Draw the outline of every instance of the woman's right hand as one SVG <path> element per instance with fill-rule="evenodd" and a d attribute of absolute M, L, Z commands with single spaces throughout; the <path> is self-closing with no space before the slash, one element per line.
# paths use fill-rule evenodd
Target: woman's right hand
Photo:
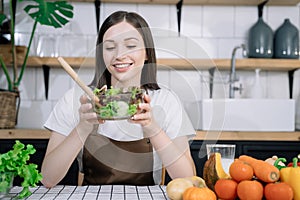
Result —
<path fill-rule="evenodd" d="M 81 105 L 79 109 L 79 116 L 80 120 L 78 125 L 77 126 L 77 131 L 84 139 L 91 133 L 94 128 L 95 125 L 103 124 L 104 122 L 104 120 L 100 120 L 97 118 L 97 114 L 93 111 L 93 106 L 91 102 L 85 94 L 80 97 L 80 101 Z"/>
<path fill-rule="evenodd" d="M 78 109 L 78 114 L 79 122 L 70 133 L 66 136 L 56 131 L 52 131 L 47 148 L 46 154 L 42 165 L 41 170 L 43 177 L 42 183 L 48 188 L 52 187 L 56 185 L 61 181 L 68 171 L 72 163 L 76 158 L 83 147 L 87 138 L 103 121 L 98 121 L 96 113 L 93 110 L 93 106 L 87 95 L 83 95 L 77 100 L 81 102 Z"/>

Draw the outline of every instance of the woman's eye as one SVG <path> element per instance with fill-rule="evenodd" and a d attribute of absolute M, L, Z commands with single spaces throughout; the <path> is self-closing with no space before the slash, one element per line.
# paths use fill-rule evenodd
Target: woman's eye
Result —
<path fill-rule="evenodd" d="M 127 45 L 127 48 L 130 49 L 134 48 L 138 45 Z"/>
<path fill-rule="evenodd" d="M 115 49 L 115 47 L 107 47 L 105 48 L 107 51 L 111 51 Z"/>

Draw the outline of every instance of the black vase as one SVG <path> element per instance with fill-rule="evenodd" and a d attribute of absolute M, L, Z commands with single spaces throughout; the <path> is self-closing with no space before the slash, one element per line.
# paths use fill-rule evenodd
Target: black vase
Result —
<path fill-rule="evenodd" d="M 273 56 L 273 32 L 269 25 L 268 25 L 263 21 L 262 17 L 259 17 L 258 21 L 251 27 L 249 31 L 248 46 L 248 56 L 251 58 L 272 58 Z"/>
<path fill-rule="evenodd" d="M 283 24 L 276 30 L 274 38 L 274 57 L 277 58 L 298 59 L 299 57 L 299 32 L 297 28 L 291 23 L 289 19 L 285 19 Z"/>

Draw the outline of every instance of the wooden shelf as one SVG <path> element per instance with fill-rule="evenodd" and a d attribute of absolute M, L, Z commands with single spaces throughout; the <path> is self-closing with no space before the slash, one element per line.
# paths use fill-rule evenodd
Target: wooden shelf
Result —
<path fill-rule="evenodd" d="M 250 6 L 257 5 L 263 2 L 265 0 L 184 0 L 184 4 L 201 5 L 245 5 Z M 284 0 L 286 1 L 278 0 L 269 0 L 269 2 L 265 5 L 279 5 L 283 6 L 290 5 L 297 5 L 300 1 L 298 0 Z"/>
<path fill-rule="evenodd" d="M 101 0 L 101 3 L 123 3 L 125 4 L 130 3 L 147 4 L 176 4 L 180 1 L 178 0 Z M 95 2 L 95 0 L 68 0 L 71 2 Z"/>
<path fill-rule="evenodd" d="M 245 5 L 250 6 L 257 5 L 263 2 L 265 0 L 184 0 L 182 4 L 191 5 Z M 101 2 L 106 3 L 130 3 L 149 4 L 176 4 L 180 1 L 178 0 L 101 0 Z M 300 1 L 298 0 L 271 0 L 267 3 L 267 5 L 271 5 L 290 6 L 297 5 Z M 70 2 L 93 2 L 96 0 L 70 0 Z"/>
<path fill-rule="evenodd" d="M 43 65 L 47 65 L 50 67 L 56 68 L 60 68 L 61 66 L 57 58 L 53 57 L 28 57 L 27 64 L 28 67 L 40 67 Z M 64 57 L 65 61 L 71 66 L 74 68 L 87 67 L 94 67 L 95 65 L 95 60 L 94 58 L 84 57 Z"/>
<path fill-rule="evenodd" d="M 197 140 L 223 140 L 246 141 L 300 141 L 300 131 L 292 132 L 228 132 L 206 131 L 196 131 L 196 136 L 192 139 Z M 50 131 L 45 129 L 0 129 L 0 139 L 49 139 L 50 135 Z"/>
<path fill-rule="evenodd" d="M 49 139 L 50 135 L 50 131 L 45 129 L 0 129 L 0 139 Z"/>
<path fill-rule="evenodd" d="M 210 60 L 202 59 L 192 59 L 188 60 L 184 59 L 158 59 L 159 69 L 163 70 L 166 69 L 186 70 L 207 69 L 214 67 L 216 67 L 220 70 L 226 70 L 230 69 L 230 59 L 214 59 Z M 254 59 L 252 58 L 248 59 L 236 59 L 236 70 L 250 70 L 258 68 L 264 70 L 287 71 L 296 69 L 300 69 L 300 60 L 296 59 Z M 57 58 L 49 57 L 29 57 L 27 63 L 27 67 L 40 67 L 43 65 L 47 65 L 50 67 L 62 67 L 57 60 Z M 74 57 L 63 58 L 74 68 L 85 67 L 94 67 L 95 60 L 94 58 Z"/>
<path fill-rule="evenodd" d="M 296 59 L 258 59 L 250 58 L 248 59 L 236 59 L 236 69 L 241 70 L 250 70 L 254 69 L 259 68 L 263 70 L 287 71 L 300 68 L 300 60 Z M 158 63 L 161 65 L 170 66 L 176 69 L 207 69 L 212 67 L 216 67 L 220 70 L 226 70 L 230 69 L 230 65 L 231 61 L 230 59 L 214 59 L 210 60 L 200 59 L 193 59 L 189 60 L 181 59 L 158 59 Z M 162 69 L 165 67 L 161 67 Z"/>

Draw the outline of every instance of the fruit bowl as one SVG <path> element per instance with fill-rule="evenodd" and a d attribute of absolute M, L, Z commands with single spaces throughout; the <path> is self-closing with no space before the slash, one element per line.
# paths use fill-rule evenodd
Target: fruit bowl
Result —
<path fill-rule="evenodd" d="M 105 90 L 94 89 L 94 93 L 99 99 L 99 104 L 94 104 L 94 110 L 97 114 L 99 119 L 106 120 L 115 120 L 128 119 L 135 114 L 136 114 L 138 105 L 139 103 L 143 102 L 143 98 L 145 90 L 138 87 L 131 87 L 127 88 L 112 88 Z"/>

